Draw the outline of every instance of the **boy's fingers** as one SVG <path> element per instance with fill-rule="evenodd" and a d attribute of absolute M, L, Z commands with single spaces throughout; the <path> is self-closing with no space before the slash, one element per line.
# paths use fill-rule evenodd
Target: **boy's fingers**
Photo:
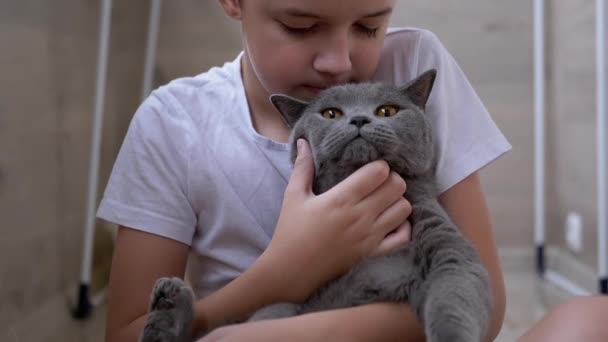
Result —
<path fill-rule="evenodd" d="M 372 253 L 371 256 L 385 255 L 398 250 L 407 246 L 411 238 L 411 225 L 409 221 L 406 221 L 395 230 L 386 236 Z"/>
<path fill-rule="evenodd" d="M 357 206 L 364 209 L 369 212 L 381 213 L 394 204 L 396 199 L 402 197 L 406 190 L 406 182 L 396 173 L 391 171 L 387 180 L 372 193 L 362 200 Z"/>
<path fill-rule="evenodd" d="M 378 228 L 378 233 L 388 234 L 396 227 L 403 223 L 410 215 L 412 210 L 411 204 L 404 198 L 402 197 L 391 205 L 379 215 L 376 219 L 376 224 Z"/>
<path fill-rule="evenodd" d="M 309 145 L 304 139 L 297 139 L 297 155 L 295 160 L 292 174 L 286 191 L 290 192 L 305 193 L 312 193 L 312 185 L 314 174 L 314 165 Z"/>
<path fill-rule="evenodd" d="M 383 184 L 389 175 L 389 168 L 387 163 L 381 159 L 365 165 L 356 171 L 334 187 L 327 193 L 331 193 L 337 203 L 357 203 L 370 194 L 382 184 Z"/>

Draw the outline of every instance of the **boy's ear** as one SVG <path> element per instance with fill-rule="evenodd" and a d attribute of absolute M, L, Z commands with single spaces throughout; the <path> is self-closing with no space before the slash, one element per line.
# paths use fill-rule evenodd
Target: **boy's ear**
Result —
<path fill-rule="evenodd" d="M 241 5 L 240 0 L 219 0 L 220 4 L 227 15 L 234 19 L 240 20 L 241 18 Z"/>
<path fill-rule="evenodd" d="M 426 106 L 427 101 L 430 95 L 437 73 L 435 69 L 431 69 L 418 76 L 418 77 L 401 88 L 401 91 L 405 93 L 415 105 L 423 109 L 424 110 Z"/>
<path fill-rule="evenodd" d="M 300 118 L 304 110 L 308 103 L 291 97 L 286 95 L 278 94 L 274 94 L 270 96 L 270 100 L 277 110 L 280 112 L 286 123 L 290 128 L 293 128 L 295 124 Z"/>

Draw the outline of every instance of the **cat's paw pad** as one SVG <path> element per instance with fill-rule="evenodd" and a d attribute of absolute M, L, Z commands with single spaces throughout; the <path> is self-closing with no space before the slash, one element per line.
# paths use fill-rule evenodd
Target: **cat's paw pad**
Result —
<path fill-rule="evenodd" d="M 194 298 L 194 297 L 191 289 L 179 278 L 175 277 L 171 278 L 166 277 L 158 279 L 154 286 L 150 303 L 150 311 L 166 310 L 170 310 L 177 307 L 181 307 L 185 305 L 191 306 Z"/>
<path fill-rule="evenodd" d="M 152 292 L 149 311 L 144 328 L 139 340 L 141 342 L 176 342 L 191 341 L 191 328 L 193 304 L 194 296 L 192 290 L 180 278 L 160 278 L 155 284 Z"/>

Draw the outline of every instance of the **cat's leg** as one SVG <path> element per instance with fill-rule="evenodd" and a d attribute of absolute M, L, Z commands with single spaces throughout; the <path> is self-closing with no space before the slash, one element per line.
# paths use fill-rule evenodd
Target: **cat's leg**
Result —
<path fill-rule="evenodd" d="M 269 305 L 258 310 L 247 320 L 250 321 L 255 321 L 271 319 L 284 318 L 290 317 L 294 316 L 298 314 L 299 306 L 298 304 L 286 303 L 279 303 L 275 304 Z"/>
<path fill-rule="evenodd" d="M 424 324 L 427 342 L 477 342 L 482 340 L 486 334 L 492 310 L 492 298 L 490 290 L 489 277 L 471 243 L 466 240 L 457 228 L 442 211 L 437 204 L 428 204 L 423 208 L 414 208 L 414 218 L 412 252 L 412 262 L 416 270 L 416 275 L 408 289 L 410 304 Z"/>
<path fill-rule="evenodd" d="M 422 309 L 421 315 L 425 324 L 425 333 L 429 342 L 478 342 L 484 340 L 491 312 L 491 306 L 489 301 L 490 295 L 484 280 L 480 279 L 476 280 L 471 278 L 479 275 L 472 275 L 470 271 L 465 271 L 465 274 L 446 274 L 434 277 L 433 281 L 427 282 L 426 300 Z"/>
<path fill-rule="evenodd" d="M 190 287 L 185 284 L 180 278 L 160 278 L 156 283 L 152 292 L 149 311 L 145 326 L 139 341 L 142 342 L 192 342 L 192 330 L 193 308 L 194 295 Z"/>

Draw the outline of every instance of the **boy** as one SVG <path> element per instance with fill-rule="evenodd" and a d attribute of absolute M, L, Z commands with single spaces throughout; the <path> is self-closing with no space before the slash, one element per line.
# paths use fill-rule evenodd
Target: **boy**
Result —
<path fill-rule="evenodd" d="M 402 84 L 423 71 L 434 67 L 439 73 L 427 109 L 437 128 L 439 162 L 437 177 L 442 193 L 439 200 L 467 238 L 473 243 L 490 274 L 495 308 L 488 340 L 497 336 L 504 314 L 504 286 L 491 226 L 477 171 L 510 148 L 454 60 L 430 31 L 407 29 L 386 32 L 394 0 L 240 0 L 219 0 L 228 16 L 241 21 L 243 53 L 234 61 L 196 77 L 178 80 L 156 91 L 139 107 L 118 157 L 98 215 L 120 225 L 111 276 L 107 339 L 113 341 L 135 341 L 143 326 L 150 290 L 158 277 L 184 276 L 189 251 L 188 275 L 196 294 L 194 332 L 197 336 L 224 323 L 242 319 L 268 303 L 302 301 L 325 282 L 341 274 L 361 258 L 374 253 L 387 253 L 406 244 L 409 237 L 409 203 L 402 197 L 407 185 L 381 161 L 370 163 L 331 190 L 318 197 L 311 193 L 312 163 L 307 145 L 302 143 L 292 173 L 286 141 L 290 131 L 268 100 L 269 94 L 282 92 L 305 100 L 333 84 L 373 80 Z M 412 341 L 425 338 L 419 324 L 407 304 L 382 303 L 285 319 L 230 326 L 213 332 L 206 340 L 221 338 L 271 341 L 324 340 Z"/>

